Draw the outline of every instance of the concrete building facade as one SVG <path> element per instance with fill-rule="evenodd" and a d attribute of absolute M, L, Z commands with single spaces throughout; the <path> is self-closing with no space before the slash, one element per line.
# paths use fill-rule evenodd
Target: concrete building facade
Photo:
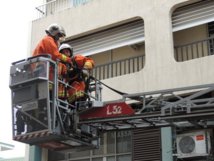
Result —
<path fill-rule="evenodd" d="M 116 89 L 130 94 L 184 87 L 199 85 L 210 84 L 214 82 L 214 72 L 211 68 L 214 61 L 214 2 L 210 0 L 118 0 L 102 0 L 80 1 L 57 0 L 48 2 L 44 6 L 40 6 L 39 11 L 41 17 L 32 22 L 31 42 L 30 46 L 31 54 L 40 39 L 44 36 L 46 27 L 53 23 L 57 23 L 61 25 L 65 28 L 67 36 L 65 41 L 74 47 L 74 52 L 90 56 L 95 60 L 96 66 L 93 72 L 94 76 L 106 84 Z M 46 161 L 129 161 L 141 161 L 152 160 L 167 161 L 180 160 L 177 156 L 178 152 L 174 150 L 175 136 L 171 127 L 164 127 L 162 128 L 126 130 L 104 133 L 101 139 L 101 145 L 100 149 L 76 152 L 71 151 L 65 153 L 49 151 L 45 149 L 41 149 L 41 160 Z M 118 94 L 104 87 L 103 90 L 103 101 L 112 101 L 122 98 Z M 199 158 L 194 156 L 190 160 L 208 161 L 208 156 Z M 206 129 L 205 132 L 212 136 L 213 129 Z"/>

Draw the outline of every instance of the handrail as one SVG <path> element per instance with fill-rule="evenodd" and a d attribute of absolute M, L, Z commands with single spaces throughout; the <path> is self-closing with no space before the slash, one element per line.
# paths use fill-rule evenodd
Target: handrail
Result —
<path fill-rule="evenodd" d="M 196 41 L 189 43 L 181 45 L 175 46 L 174 49 L 175 53 L 175 57 L 176 61 L 180 62 L 189 60 L 194 59 L 201 57 L 209 56 L 214 54 L 214 37 L 212 36 L 213 37 L 208 37 L 208 38 L 197 41 Z"/>
<path fill-rule="evenodd" d="M 123 75 L 132 73 L 137 72 L 143 68 L 144 67 L 145 59 L 145 55 L 141 55 L 139 56 L 138 56 L 127 58 L 121 60 L 113 61 L 109 63 L 107 63 L 100 65 L 95 66 L 95 67 L 92 72 L 92 75 L 96 78 L 100 80 L 105 79 L 106 79 Z"/>
<path fill-rule="evenodd" d="M 36 7 L 35 8 L 38 12 L 36 19 L 42 18 L 42 17 L 50 15 L 66 9 L 69 8 L 78 6 L 86 3 L 92 0 L 72 0 L 74 1 L 68 0 L 53 0 L 51 1 L 50 1 L 46 3 Z"/>

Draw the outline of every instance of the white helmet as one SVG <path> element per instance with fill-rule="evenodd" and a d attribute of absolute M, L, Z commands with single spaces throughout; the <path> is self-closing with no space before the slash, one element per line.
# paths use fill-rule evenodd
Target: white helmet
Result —
<path fill-rule="evenodd" d="M 71 56 L 73 56 L 73 49 L 69 44 L 65 43 L 64 43 L 62 44 L 61 44 L 59 48 L 59 52 L 60 52 L 64 49 L 66 49 L 70 50 Z"/>
<path fill-rule="evenodd" d="M 52 24 L 49 26 L 48 27 L 45 31 L 46 33 L 50 35 L 55 39 L 57 40 L 61 37 L 66 36 L 66 35 L 65 31 L 63 27 L 58 25 L 59 24 Z"/>

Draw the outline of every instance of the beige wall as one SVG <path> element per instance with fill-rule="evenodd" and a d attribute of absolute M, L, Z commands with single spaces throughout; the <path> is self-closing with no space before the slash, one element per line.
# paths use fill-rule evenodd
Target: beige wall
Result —
<path fill-rule="evenodd" d="M 91 56 L 91 57 L 95 62 L 96 65 L 100 65 L 105 64 L 111 62 L 112 58 L 111 59 L 112 56 L 111 55 L 112 51 L 108 51 L 100 53 L 99 53 Z"/>
<path fill-rule="evenodd" d="M 129 72 L 135 72 L 143 68 L 145 61 L 145 57 L 137 59 L 136 57 L 145 55 L 145 47 L 144 43 L 140 43 L 140 44 L 128 46 L 123 47 L 104 52 L 93 55 L 90 57 L 95 61 L 95 65 L 99 68 L 97 68 L 93 71 L 95 72 L 94 76 L 99 79 L 106 79 L 120 75 L 124 75 L 128 73 Z M 127 61 L 127 58 L 133 58 L 134 56 L 135 58 L 129 61 Z M 100 67 L 101 64 L 104 67 Z M 119 62 L 118 63 L 119 60 L 123 60 Z M 114 63 L 110 65 L 109 63 Z"/>
<path fill-rule="evenodd" d="M 189 43 L 196 41 L 202 40 L 207 38 L 208 35 L 207 30 L 207 24 L 203 25 L 198 26 L 183 30 L 176 32 L 173 34 L 174 45 L 177 46 L 177 45 L 181 45 Z"/>
<path fill-rule="evenodd" d="M 144 68 L 139 72 L 122 76 L 121 76 L 106 80 L 104 82 L 114 88 L 129 93 L 134 93 L 158 90 L 196 85 L 202 84 L 213 83 L 214 81 L 214 70 L 208 70 L 213 64 L 214 60 L 213 56 L 182 62 L 176 62 L 174 58 L 174 49 L 171 19 L 171 12 L 177 7 L 175 6 L 185 2 L 193 2 L 193 0 L 123 0 L 93 0 L 93 1 L 82 6 L 65 10 L 57 14 L 48 16 L 44 18 L 34 21 L 32 27 L 32 32 L 31 51 L 35 46 L 36 44 L 41 38 L 45 34 L 44 29 L 51 23 L 55 22 L 63 25 L 66 30 L 69 37 L 74 37 L 98 30 L 119 22 L 125 21 L 128 19 L 139 16 L 144 20 L 145 28 L 145 50 L 146 60 Z M 104 100 L 113 100 L 121 97 L 104 88 L 103 92 Z M 179 43 L 179 39 L 175 43 Z M 114 58 L 118 58 L 116 54 Z"/>
<path fill-rule="evenodd" d="M 95 61 L 96 65 L 100 65 L 112 62 L 113 61 L 115 61 L 128 58 L 144 55 L 145 55 L 145 47 L 144 43 L 141 44 L 136 47 L 134 46 L 127 46 L 119 48 L 104 52 L 96 54 L 91 56 Z"/>
<path fill-rule="evenodd" d="M 112 57 L 113 61 L 115 61 L 123 59 L 137 56 L 144 55 L 145 55 L 145 48 L 144 44 L 140 45 L 139 44 L 139 48 L 138 46 L 136 50 L 134 46 L 127 46 L 123 47 L 113 50 L 113 59 Z"/>

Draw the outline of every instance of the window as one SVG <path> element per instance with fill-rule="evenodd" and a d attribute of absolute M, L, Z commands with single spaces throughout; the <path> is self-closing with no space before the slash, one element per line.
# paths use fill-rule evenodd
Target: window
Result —
<path fill-rule="evenodd" d="M 208 23 L 208 34 L 210 39 L 209 42 L 209 55 L 213 55 L 214 53 L 214 22 L 210 22 L 212 23 Z"/>
<path fill-rule="evenodd" d="M 103 158 L 92 158 L 92 161 L 103 161 Z"/>
<path fill-rule="evenodd" d="M 123 155 L 121 156 L 117 156 L 117 161 L 131 161 L 132 159 L 131 160 L 131 155 Z"/>
<path fill-rule="evenodd" d="M 92 57 L 95 62 L 95 67 L 93 71 L 93 76 L 99 80 L 111 78 L 140 71 L 144 67 L 145 55 L 145 45 L 144 40 L 145 42 L 144 31 L 144 22 L 140 17 L 135 17 L 128 22 L 121 24 L 113 26 L 109 28 L 77 38 L 67 41 L 74 49 L 74 54 L 81 53 L 84 55 Z"/>
<path fill-rule="evenodd" d="M 123 153 L 130 152 L 131 150 L 131 131 L 121 131 L 117 132 L 117 144 L 116 142 L 117 148 L 117 153 Z"/>
<path fill-rule="evenodd" d="M 80 152 L 70 153 L 68 156 L 69 161 L 131 161 L 132 155 L 131 156 L 132 148 L 131 131 L 129 130 L 122 130 L 120 131 L 113 131 L 105 133 L 101 139 L 101 145 L 99 149 L 84 151 Z"/>
<path fill-rule="evenodd" d="M 104 142 L 103 144 L 104 141 L 103 136 L 100 140 L 100 145 L 99 149 L 96 149 L 92 151 L 93 155 L 102 155 L 104 151 Z"/>
<path fill-rule="evenodd" d="M 213 38 L 212 36 L 214 32 L 213 22 L 214 20 L 214 11 L 213 9 L 214 5 L 214 1 L 204 0 L 203 1 L 199 1 L 195 3 L 185 5 L 178 8 L 173 11 L 172 16 L 172 26 L 173 30 L 174 48 L 174 54 L 176 61 L 180 62 L 198 58 L 208 56 L 213 54 Z"/>
<path fill-rule="evenodd" d="M 115 161 L 115 157 L 108 157 L 107 156 L 106 161 Z"/>
<path fill-rule="evenodd" d="M 115 138 L 116 140 L 115 136 L 115 132 L 110 132 L 108 133 L 107 134 L 107 154 L 110 154 L 115 153 Z"/>
<path fill-rule="evenodd" d="M 90 151 L 78 151 L 76 152 L 71 153 L 67 156 L 70 158 L 75 158 L 84 157 L 88 157 L 90 155 Z"/>

